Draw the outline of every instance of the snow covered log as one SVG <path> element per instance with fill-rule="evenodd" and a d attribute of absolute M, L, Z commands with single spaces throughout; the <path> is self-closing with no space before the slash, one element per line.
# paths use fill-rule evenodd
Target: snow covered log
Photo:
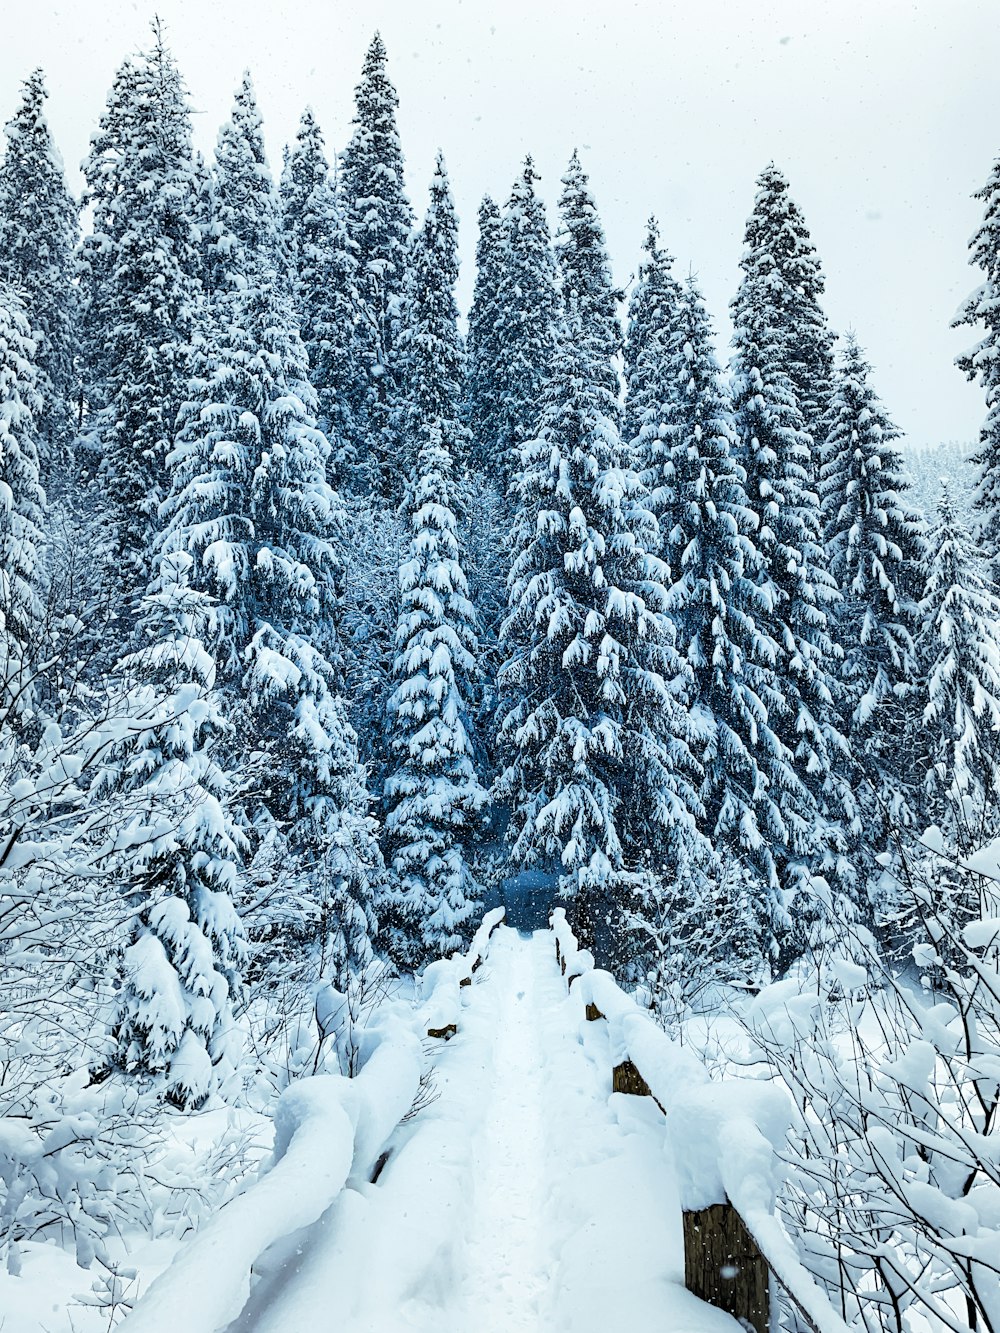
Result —
<path fill-rule="evenodd" d="M 388 1137 L 412 1105 L 418 1091 L 422 1062 L 419 1039 L 409 1028 L 397 1023 L 387 1033 L 355 1079 L 323 1074 L 297 1082 L 280 1097 L 274 1117 L 275 1137 L 272 1159 L 262 1175 L 195 1234 L 122 1323 L 132 1333 L 218 1333 L 239 1316 L 250 1294 L 252 1268 L 271 1245 L 320 1219 L 349 1181 L 367 1180 Z"/>
<path fill-rule="evenodd" d="M 505 918 L 505 908 L 501 906 L 487 913 L 480 924 L 466 953 L 435 961 L 426 967 L 420 980 L 421 994 L 425 1004 L 423 1025 L 429 1037 L 446 1040 L 457 1033 L 459 1016 L 462 1005 L 462 988 L 471 984 L 472 977 L 487 955 L 490 937 Z"/>

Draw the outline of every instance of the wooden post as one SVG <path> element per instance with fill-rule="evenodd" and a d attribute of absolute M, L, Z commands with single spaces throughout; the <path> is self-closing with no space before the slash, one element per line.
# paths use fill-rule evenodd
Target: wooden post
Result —
<path fill-rule="evenodd" d="M 742 1219 L 729 1202 L 683 1213 L 686 1288 L 699 1298 L 752 1326 L 756 1333 L 769 1333 L 770 1310 L 769 1269 Z"/>
<path fill-rule="evenodd" d="M 613 1068 L 612 1084 L 614 1092 L 645 1096 L 651 1096 L 650 1089 L 637 1067 L 629 1058 Z"/>

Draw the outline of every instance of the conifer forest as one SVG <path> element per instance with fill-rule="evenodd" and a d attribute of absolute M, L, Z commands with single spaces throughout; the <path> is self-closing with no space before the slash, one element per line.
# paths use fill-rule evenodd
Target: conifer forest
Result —
<path fill-rule="evenodd" d="M 654 1141 L 620 1106 L 638 1099 L 596 1083 L 586 1132 L 576 1022 L 555 1023 L 579 990 L 625 1051 L 639 1023 L 667 1044 L 681 1084 L 733 1080 L 781 1108 L 767 1214 L 789 1266 L 773 1261 L 732 1174 L 751 1154 L 736 1119 L 689 1124 L 648 1076 L 683 1176 L 715 1133 L 724 1196 L 679 1192 L 684 1211 L 731 1200 L 769 1257 L 775 1333 L 1000 1333 L 1000 166 L 984 161 L 958 367 L 984 399 L 980 440 L 923 475 L 910 461 L 865 349 L 864 310 L 851 331 L 827 321 L 824 268 L 790 178 L 760 161 L 729 312 L 708 310 L 696 273 L 673 259 L 670 218 L 636 218 L 631 281 L 616 287 L 585 149 L 568 147 L 562 181 L 544 181 L 527 154 L 507 190 L 479 206 L 471 308 L 459 309 L 459 225 L 444 154 L 415 198 L 406 189 L 391 52 L 376 32 L 362 60 L 350 126 L 322 126 L 308 108 L 280 163 L 269 163 L 255 84 L 244 74 L 209 157 L 193 147 L 191 95 L 160 22 L 118 69 L 89 142 L 83 198 L 73 197 L 47 117 L 44 71 L 0 91 L 6 123 L 0 184 L 0 1328 L 9 1333 L 150 1329 L 219 1330 L 665 1329 L 723 1333 L 725 1320 L 654 1295 L 683 1282 L 639 1241 L 618 1240 L 630 1296 L 598 1325 L 571 1221 L 594 1213 L 659 1234 L 661 1143 L 643 1183 L 537 1186 L 553 1169 L 596 1170 L 598 1125 L 615 1144 Z M 336 1096 L 385 1152 L 309 1253 L 329 1303 L 291 1302 L 280 1244 L 246 1265 L 249 1302 L 189 1323 L 154 1293 L 172 1264 L 240 1249 L 208 1240 L 302 1153 L 301 1199 L 323 1178 Z M 541 953 L 552 913 L 560 954 L 587 960 L 557 997 Z M 534 1240 L 510 1231 L 501 1206 L 520 1162 Z M 454 958 L 471 959 L 461 1010 L 440 1008 Z M 609 975 L 636 1012 L 620 1022 L 600 997 Z M 388 1214 L 396 1196 L 422 1218 L 412 1234 Z M 472 1088 L 489 1059 L 508 1076 Z M 507 919 L 487 957 L 493 908 Z"/>

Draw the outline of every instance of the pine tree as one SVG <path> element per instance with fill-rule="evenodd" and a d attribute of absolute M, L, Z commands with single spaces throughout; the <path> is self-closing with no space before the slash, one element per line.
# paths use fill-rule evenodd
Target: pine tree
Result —
<path fill-rule="evenodd" d="M 295 147 L 288 155 L 282 189 L 282 225 L 287 248 L 293 262 L 301 336 L 309 359 L 309 377 L 317 396 L 318 421 L 331 445 L 330 482 L 341 487 L 356 480 L 356 462 L 362 443 L 358 435 L 358 419 L 365 403 L 366 381 L 354 325 L 358 301 L 355 252 L 348 234 L 345 212 L 334 183 L 330 180 L 322 134 L 310 110 L 303 113 Z"/>
<path fill-rule="evenodd" d="M 75 367 L 77 307 L 74 283 L 74 254 L 79 230 L 76 205 L 66 188 L 62 161 L 51 139 L 43 108 L 48 95 L 42 70 L 35 70 L 24 83 L 21 106 L 5 127 L 6 152 L 0 174 L 0 277 L 17 291 L 25 307 L 31 327 L 40 404 L 36 422 L 42 482 L 50 491 L 67 486 L 75 424 L 76 372 Z"/>
<path fill-rule="evenodd" d="M 302 113 L 294 145 L 285 147 L 279 190 L 281 226 L 297 295 L 304 250 L 315 243 L 314 222 L 306 220 L 316 199 L 323 196 L 329 188 L 329 165 L 326 155 L 324 138 L 311 107 L 306 107 Z"/>
<path fill-rule="evenodd" d="M 387 844 L 394 882 L 386 903 L 394 955 L 409 966 L 460 947 L 481 895 L 468 864 L 468 851 L 486 801 L 473 764 L 467 707 L 470 682 L 476 671 L 475 616 L 461 562 L 453 504 L 453 464 L 447 441 L 435 420 L 420 447 L 413 490 L 408 505 L 411 533 L 410 554 L 400 570 L 400 602 L 395 669 L 396 686 L 389 703 L 395 764 L 385 785 Z"/>
<path fill-rule="evenodd" d="M 367 479 L 367 488 L 384 497 L 398 497 L 401 482 L 398 454 L 398 418 L 400 383 L 395 351 L 398 329 L 398 309 L 404 286 L 409 235 L 413 225 L 413 214 L 404 189 L 404 161 L 396 123 L 398 96 L 386 70 L 388 54 L 378 32 L 367 50 L 360 83 L 356 89 L 356 109 L 351 140 L 342 156 L 342 196 L 347 219 L 347 232 L 355 248 L 357 264 L 358 313 L 357 322 L 361 363 L 366 374 L 365 398 L 357 414 L 357 437 L 365 442 L 368 454 L 358 462 Z"/>
<path fill-rule="evenodd" d="M 655 837 L 664 878 L 700 861 L 704 851 L 695 827 L 697 767 L 690 753 L 691 730 L 685 712 L 687 683 L 664 611 L 666 571 L 652 552 L 656 531 L 637 475 L 626 468 L 616 422 L 618 405 L 607 389 L 605 340 L 592 337 L 572 310 L 564 326 L 546 389 L 540 435 L 522 450 L 514 560 L 508 584 L 510 611 L 503 633 L 511 654 L 500 678 L 507 706 L 499 737 L 508 757 L 497 791 L 510 805 L 509 837 L 513 862 L 558 872 L 563 893 L 575 898 L 578 928 L 592 939 L 598 904 L 620 910 L 642 879 L 644 851 Z"/>
<path fill-rule="evenodd" d="M 198 1107 L 225 1081 L 238 1054 L 231 1004 L 239 989 L 246 944 L 233 899 L 238 892 L 243 841 L 228 808 L 229 786 L 214 753 L 227 730 L 216 691 L 214 664 L 202 641 L 211 612 L 209 600 L 189 587 L 190 556 L 180 552 L 162 560 L 159 575 L 143 605 L 141 626 L 150 645 L 124 658 L 119 671 L 131 680 L 143 725 L 116 747 L 99 785 L 118 793 L 136 826 L 149 825 L 150 837 L 138 847 L 128 871 L 134 927 L 124 954 L 116 1020 L 114 1065 L 128 1072 L 153 1078 L 168 1100 L 182 1107 Z"/>
<path fill-rule="evenodd" d="M 480 894 L 466 863 L 466 851 L 486 798 L 475 773 L 468 724 L 468 704 L 477 669 L 475 619 L 457 538 L 455 465 L 467 455 L 467 434 L 462 415 L 462 352 L 454 291 L 458 273 L 457 226 L 444 161 L 438 154 L 426 216 L 412 243 L 399 349 L 407 390 L 405 414 L 407 449 L 416 460 L 408 507 L 411 546 L 399 573 L 401 598 L 396 636 L 395 687 L 388 706 L 393 760 L 385 787 L 387 840 L 396 883 L 389 905 L 396 954 L 407 964 L 457 948 Z"/>
<path fill-rule="evenodd" d="M 565 308 L 575 309 L 599 351 L 599 363 L 609 394 L 616 400 L 619 394 L 619 380 L 616 358 L 621 346 L 621 333 L 617 310 L 618 295 L 613 286 L 603 230 L 588 181 L 575 150 L 563 179 L 563 191 L 559 200 L 560 224 L 555 243 Z"/>
<path fill-rule="evenodd" d="M 811 890 L 814 873 L 838 877 L 851 895 L 858 879 L 848 856 L 849 826 L 855 823 L 854 802 L 845 768 L 849 748 L 837 725 L 835 701 L 840 653 L 830 631 L 838 591 L 826 565 L 813 445 L 804 424 L 789 367 L 800 353 L 781 317 L 780 294 L 785 291 L 775 273 L 770 240 L 755 242 L 757 213 L 773 196 L 765 189 L 748 226 L 748 248 L 741 263 L 745 273 L 734 304 L 734 409 L 740 460 L 747 473 L 747 497 L 757 518 L 757 544 L 762 560 L 761 584 L 771 605 L 767 626 L 779 650 L 774 666 L 780 703 L 769 711 L 769 722 L 792 758 L 779 798 L 788 838 L 781 855 L 783 881 L 790 891 Z M 763 216 L 773 225 L 771 210 Z"/>
<path fill-rule="evenodd" d="M 819 450 L 826 435 L 826 415 L 832 384 L 834 339 L 821 306 L 826 281 L 800 209 L 790 195 L 788 181 L 772 162 L 760 175 L 752 214 L 747 223 L 744 253 L 740 262 L 746 276 L 755 278 L 752 288 L 745 283 L 733 304 L 734 324 L 750 329 L 761 318 L 772 339 L 778 368 L 787 375 L 803 418 L 803 427 Z"/>
<path fill-rule="evenodd" d="M 924 553 L 919 520 L 907 507 L 901 458 L 892 442 L 899 436 L 869 382 L 870 368 L 854 338 L 846 339 L 832 401 L 827 456 L 823 471 L 824 510 L 829 516 L 825 533 L 829 568 L 841 594 L 837 612 L 838 636 L 844 647 L 842 707 L 855 758 L 864 777 L 862 792 L 868 838 L 880 849 L 893 825 L 912 819 L 917 664 L 913 644 L 920 618 L 916 604 L 923 585 Z"/>
<path fill-rule="evenodd" d="M 756 939 L 746 942 L 746 953 L 766 954 L 775 930 L 788 923 L 778 865 L 789 836 L 781 796 L 793 784 L 791 755 L 769 719 L 782 705 L 774 670 L 779 647 L 767 630 L 773 598 L 762 576 L 762 560 L 756 545 L 757 520 L 746 494 L 746 473 L 739 463 L 730 403 L 712 347 L 712 330 L 694 278 L 681 290 L 660 357 L 648 367 L 644 393 L 649 394 L 639 444 L 653 512 L 659 522 L 662 554 L 672 577 L 667 608 L 676 628 L 677 646 L 692 673 L 691 710 L 705 734 L 698 752 L 704 768 L 705 831 L 724 862 L 730 858 L 752 871 L 756 886 Z"/>
<path fill-rule="evenodd" d="M 500 210 L 489 196 L 484 196 L 479 211 L 479 234 L 476 253 L 476 275 L 467 342 L 467 419 L 472 439 L 471 458 L 481 473 L 493 473 L 498 457 L 498 444 L 502 431 L 501 403 L 504 374 L 500 350 L 500 329 L 502 318 L 502 289 L 505 236 Z"/>
<path fill-rule="evenodd" d="M 998 158 L 985 185 L 975 196 L 985 202 L 983 221 L 970 240 L 970 263 L 982 271 L 983 281 L 961 307 L 953 325 L 975 327 L 981 334 L 979 341 L 957 359 L 957 364 L 970 380 L 978 380 L 985 392 L 987 413 L 980 430 L 979 449 L 974 458 L 980 473 L 976 502 L 981 518 L 983 544 L 991 561 L 1000 558 L 1000 298 L 1000 162 Z"/>
<path fill-rule="evenodd" d="M 433 432 L 438 432 L 455 465 L 461 467 L 468 455 L 468 438 L 462 411 L 464 356 L 459 332 L 455 287 L 458 278 L 457 225 L 444 159 L 439 152 L 430 189 L 430 204 L 411 246 L 398 349 L 406 397 L 402 413 L 407 451 L 414 463 L 421 443 Z"/>
<path fill-rule="evenodd" d="M 188 374 L 188 354 L 199 298 L 200 251 L 196 219 L 196 174 L 190 139 L 190 115 L 181 78 L 157 25 L 153 50 L 120 67 L 84 168 L 88 187 L 85 202 L 93 208 L 93 231 L 84 240 L 81 280 L 85 304 L 84 339 L 86 401 L 98 412 L 92 428 L 101 442 L 100 488 L 108 503 L 113 564 L 125 595 L 137 594 L 144 586 L 166 481 L 165 461 Z"/>
<path fill-rule="evenodd" d="M 326 480 L 330 444 L 315 424 L 315 400 L 284 277 L 275 195 L 267 168 L 253 88 L 245 78 L 238 93 L 233 118 L 220 133 L 215 195 L 219 208 L 212 315 L 180 421 L 177 447 L 171 456 L 172 489 L 163 510 L 168 520 L 164 549 L 191 551 L 199 580 L 217 602 L 213 645 L 223 681 L 238 711 L 239 736 L 266 777 L 264 797 L 252 812 L 258 848 L 281 842 L 285 852 L 279 856 L 290 916 L 325 922 L 338 901 L 353 940 L 362 920 L 374 925 L 372 905 L 381 865 L 358 786 L 357 740 L 344 715 L 336 622 L 340 565 L 333 542 L 343 518 L 340 500 Z M 329 859 L 335 847 L 352 848 L 353 873 L 333 872 Z M 355 956 L 362 959 L 368 946 L 355 938 Z M 300 907 L 311 896 L 315 909 Z"/>
<path fill-rule="evenodd" d="M 947 831 L 949 843 L 967 853 L 996 835 L 995 809 L 1000 792 L 1000 595 L 982 575 L 982 553 L 975 547 L 957 519 L 947 483 L 943 480 L 937 524 L 930 541 L 929 575 L 920 608 L 923 626 L 918 645 L 922 680 L 926 682 L 923 714 L 925 814 Z"/>
<path fill-rule="evenodd" d="M 677 316 L 681 289 L 672 272 L 673 258 L 660 247 L 659 229 L 655 219 L 650 218 L 643 248 L 647 257 L 640 265 L 637 282 L 629 304 L 627 335 L 624 346 L 624 368 L 626 391 L 623 438 L 627 442 L 636 441 L 650 408 L 661 414 L 668 406 L 662 392 L 661 371 Z"/>
<path fill-rule="evenodd" d="M 35 414 L 40 405 L 33 356 L 34 345 L 25 311 L 10 285 L 0 282 L 0 721 L 21 730 L 29 723 L 34 697 L 34 676 L 38 632 L 42 617 L 41 602 L 45 499 L 40 483 Z"/>
<path fill-rule="evenodd" d="M 216 146 L 214 178 L 215 182 L 214 221 L 220 236 L 216 251 L 217 287 L 232 283 L 234 273 L 250 284 L 278 284 L 287 268 L 287 258 L 279 226 L 278 204 L 263 142 L 262 121 L 251 76 L 245 71 L 236 92 L 230 120 L 221 127 Z M 235 254 L 230 243 L 234 237 L 240 249 Z"/>
<path fill-rule="evenodd" d="M 505 238 L 505 262 L 501 276 L 500 295 L 501 316 L 498 327 L 499 364 L 505 368 L 499 408 L 500 434 L 496 465 L 504 491 L 518 471 L 520 447 L 534 437 L 539 419 L 539 406 L 553 351 L 558 304 L 555 262 L 543 203 L 535 194 L 536 175 L 532 161 L 528 156 L 503 215 Z"/>

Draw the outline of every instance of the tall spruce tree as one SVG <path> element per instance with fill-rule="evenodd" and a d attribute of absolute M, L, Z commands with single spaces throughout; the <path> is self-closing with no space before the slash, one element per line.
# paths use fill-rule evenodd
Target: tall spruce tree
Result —
<path fill-rule="evenodd" d="M 661 554 L 673 577 L 667 603 L 680 651 L 692 674 L 691 711 L 703 736 L 698 751 L 704 770 L 705 831 L 722 859 L 746 867 L 756 887 L 750 913 L 753 937 L 737 944 L 749 964 L 767 954 L 775 932 L 787 926 L 786 895 L 779 874 L 781 854 L 789 839 L 781 795 L 795 782 L 792 756 L 770 719 L 783 705 L 774 669 L 780 651 L 768 628 L 772 601 L 756 542 L 758 521 L 746 495 L 746 472 L 740 464 L 730 402 L 712 346 L 712 331 L 698 287 L 692 277 L 681 290 L 655 361 L 643 367 L 646 407 L 639 442 L 644 477 L 661 534 Z"/>
<path fill-rule="evenodd" d="M 471 457 L 480 473 L 492 473 L 497 461 L 499 442 L 502 432 L 501 403 L 504 373 L 500 348 L 501 300 L 505 237 L 500 210 L 489 196 L 484 196 L 479 209 L 479 232 L 476 253 L 475 283 L 467 339 L 467 419 L 471 435 Z"/>
<path fill-rule="evenodd" d="M 366 377 L 364 398 L 358 409 L 357 437 L 365 442 L 367 455 L 358 461 L 370 490 L 383 497 L 399 497 L 403 475 L 399 457 L 399 413 L 401 386 L 396 354 L 400 300 L 403 292 L 409 236 L 415 219 L 404 187 L 404 160 L 396 123 L 398 96 L 387 72 L 387 52 L 377 32 L 367 51 L 357 92 L 352 137 L 342 156 L 342 194 L 347 220 L 347 229 L 356 253 L 358 302 L 357 325 L 360 361 Z"/>
<path fill-rule="evenodd" d="M 5 127 L 6 151 L 0 173 L 0 276 L 18 292 L 31 326 L 40 403 L 36 423 L 42 482 L 50 492 L 67 487 L 75 429 L 77 302 L 74 280 L 74 254 L 79 232 L 77 208 L 66 187 L 62 160 L 52 140 L 43 108 L 48 95 L 42 70 L 35 70 L 24 83 L 21 105 Z"/>
<path fill-rule="evenodd" d="M 817 450 L 822 447 L 826 432 L 826 416 L 832 384 L 834 340 L 821 305 L 825 284 L 822 268 L 800 209 L 791 197 L 787 178 L 771 162 L 759 176 L 753 210 L 746 227 L 744 253 L 740 263 L 745 273 L 757 279 L 752 289 L 744 283 L 733 304 L 734 324 L 746 326 L 756 319 L 755 310 L 744 307 L 744 299 L 754 307 L 764 306 L 766 323 L 772 337 L 778 367 L 788 376 L 807 432 Z"/>
<path fill-rule="evenodd" d="M 536 175 L 531 157 L 527 157 L 504 212 L 505 257 L 500 286 L 501 316 L 498 329 L 499 364 L 505 368 L 499 408 L 500 436 L 496 466 L 504 489 L 518 472 L 520 447 L 534 437 L 539 418 L 539 406 L 553 351 L 558 303 L 555 262 L 544 205 L 535 193 Z"/>
<path fill-rule="evenodd" d="M 822 480 L 827 521 L 825 539 L 830 572 L 839 589 L 838 636 L 844 647 L 842 706 L 854 756 L 865 781 L 860 784 L 868 836 L 879 849 L 893 827 L 913 820 L 918 684 L 914 641 L 920 620 L 917 603 L 923 587 L 924 551 L 919 518 L 906 506 L 902 461 L 893 443 L 899 434 L 869 382 L 870 367 L 853 336 L 846 339 L 832 397 L 829 442 Z"/>
<path fill-rule="evenodd" d="M 386 836 L 395 884 L 388 905 L 395 952 L 408 965 L 457 947 L 480 895 L 467 864 L 467 850 L 486 798 L 475 772 L 468 721 L 470 696 L 477 671 L 475 622 L 457 536 L 455 464 L 467 455 L 467 433 L 462 414 L 462 352 L 454 290 L 458 274 L 457 225 L 443 158 L 438 154 L 428 209 L 412 243 L 399 349 L 407 390 L 405 438 L 414 462 L 407 509 L 410 531 L 409 553 L 400 570 L 400 605 L 396 634 L 395 685 L 388 709 L 392 732 L 390 770 L 385 786 Z"/>
<path fill-rule="evenodd" d="M 559 203 L 560 223 L 555 242 L 564 306 L 574 308 L 599 350 L 599 366 L 606 379 L 607 389 L 613 398 L 618 399 L 620 387 L 616 360 L 622 341 L 617 309 L 619 297 L 613 286 L 603 230 L 587 177 L 575 150 L 562 180 L 563 188 Z"/>
<path fill-rule="evenodd" d="M 310 380 L 316 392 L 319 423 L 331 445 L 330 481 L 339 488 L 357 481 L 356 463 L 362 444 L 358 436 L 358 421 L 365 402 L 366 375 L 358 348 L 355 321 L 358 306 L 357 269 L 354 248 L 348 234 L 345 212 L 336 187 L 329 174 L 322 134 L 310 110 L 303 113 L 295 146 L 288 155 L 282 186 L 282 223 L 287 248 L 293 261 L 301 335 L 308 355 Z"/>
<path fill-rule="evenodd" d="M 191 148 L 190 113 L 182 80 L 157 23 L 153 49 L 119 68 L 84 167 L 87 186 L 85 201 L 93 210 L 92 232 L 83 241 L 80 283 L 84 301 L 84 393 L 94 415 L 90 430 L 99 443 L 101 492 L 109 510 L 112 566 L 125 597 L 138 596 L 144 589 L 166 481 L 166 461 L 189 371 L 188 352 L 197 315 L 201 259 L 196 218 L 196 170 Z"/>
<path fill-rule="evenodd" d="M 629 303 L 627 334 L 624 346 L 624 374 L 626 389 L 623 437 L 629 444 L 637 439 L 650 406 L 662 413 L 668 405 L 662 392 L 661 370 L 676 319 L 681 289 L 672 272 L 673 259 L 660 245 L 659 227 L 655 219 L 650 217 L 643 247 L 646 257 L 639 266 L 638 278 Z"/>
<path fill-rule="evenodd" d="M 414 465 L 420 445 L 436 431 L 456 466 L 461 468 L 468 459 L 468 435 L 462 408 L 464 381 L 464 352 L 459 332 L 455 286 L 458 278 L 457 223 L 444 158 L 438 153 L 430 190 L 429 207 L 411 245 L 398 344 L 398 359 L 405 388 L 405 402 L 401 412 L 407 455 Z"/>
<path fill-rule="evenodd" d="M 329 444 L 315 423 L 315 397 L 308 382 L 306 358 L 284 279 L 275 194 L 266 165 L 258 110 L 248 78 L 237 94 L 233 117 L 220 133 L 216 170 L 216 281 L 210 320 L 181 417 L 178 444 L 171 457 L 172 489 L 164 509 L 169 522 L 164 549 L 191 551 L 200 585 L 217 600 L 213 649 L 236 712 L 241 741 L 267 778 L 262 799 L 252 811 L 257 845 L 273 856 L 275 839 L 285 850 L 277 854 L 290 916 L 304 922 L 354 921 L 346 935 L 361 962 L 370 948 L 360 923 L 374 930 L 373 905 L 382 866 L 360 788 L 356 737 L 343 712 L 336 628 L 340 563 L 333 544 L 341 518 L 341 502 L 326 480 Z M 340 870 L 331 869 L 330 854 L 338 846 L 344 853 Z"/>
<path fill-rule="evenodd" d="M 392 952 L 401 963 L 412 966 L 460 947 L 482 894 L 468 863 L 470 844 L 479 827 L 486 796 L 476 774 L 468 722 L 468 700 L 476 666 L 475 618 L 461 561 L 454 510 L 453 464 L 447 439 L 435 417 L 421 443 L 408 507 L 411 535 L 408 558 L 400 569 L 400 608 L 396 639 L 395 688 L 388 704 L 393 727 L 392 764 L 385 786 L 385 836 L 392 879 L 385 905 Z"/>
<path fill-rule="evenodd" d="M 232 1071 L 239 1052 L 232 1010 L 245 957 L 245 938 L 235 907 L 243 843 L 228 804 L 230 790 L 215 751 L 227 729 L 216 690 L 214 664 L 202 641 L 212 612 L 209 600 L 188 585 L 191 557 L 178 552 L 165 558 L 143 606 L 141 624 L 150 645 L 126 657 L 118 669 L 130 687 L 140 724 L 112 750 L 98 786 L 117 794 L 137 823 L 145 822 L 151 830 L 127 869 L 133 928 L 123 956 L 114 1032 L 114 1064 L 125 1071 L 153 1079 L 170 1102 L 198 1108 Z"/>
<path fill-rule="evenodd" d="M 688 679 L 674 649 L 671 627 L 664 613 L 666 571 L 652 551 L 656 531 L 637 475 L 625 467 L 616 420 L 619 405 L 607 390 L 605 341 L 591 337 L 572 308 L 565 321 L 546 388 L 540 436 L 525 447 L 517 487 L 519 501 L 504 639 L 511 653 L 500 678 L 506 705 L 500 736 L 507 762 L 496 789 L 510 807 L 509 838 L 513 862 L 559 874 L 562 892 L 573 899 L 578 928 L 592 940 L 599 906 L 618 916 L 642 880 L 646 850 L 655 838 L 664 879 L 701 860 L 704 850 L 696 829 L 698 779 L 686 710 Z"/>
<path fill-rule="evenodd" d="M 978 341 L 957 359 L 957 364 L 970 380 L 978 380 L 985 393 L 987 414 L 980 429 L 979 449 L 974 459 L 980 471 L 976 501 L 980 516 L 983 543 L 988 557 L 995 565 L 1000 558 L 1000 162 L 998 158 L 985 185 L 974 196 L 985 203 L 982 222 L 970 240 L 970 263 L 982 272 L 982 282 L 961 307 L 953 325 L 975 328 L 981 335 Z"/>
<path fill-rule="evenodd" d="M 917 644 L 924 690 L 923 727 L 925 817 L 945 828 L 950 844 L 967 853 L 997 834 L 996 811 L 1000 790 L 1000 598 L 981 572 L 985 562 L 957 517 L 947 483 L 943 481 L 936 526 L 931 536 L 928 578 L 920 608 L 923 627 Z"/>
<path fill-rule="evenodd" d="M 13 288 L 0 281 L 0 723 L 22 732 L 31 724 L 38 636 L 42 618 L 42 606 L 45 497 L 40 484 L 35 412 L 41 407 L 33 358 L 34 345 L 26 313 Z"/>
<path fill-rule="evenodd" d="M 781 297 L 786 292 L 775 266 L 769 230 L 757 237 L 760 214 L 771 229 L 776 224 L 768 171 L 747 230 L 748 245 L 741 262 L 744 276 L 732 307 L 734 326 L 734 409 L 740 460 L 746 471 L 748 500 L 757 517 L 757 544 L 763 563 L 761 581 L 771 602 L 769 630 L 779 649 L 774 669 L 781 703 L 769 712 L 769 721 L 793 758 L 788 781 L 779 795 L 788 839 L 781 853 L 781 872 L 789 890 L 813 890 L 815 872 L 837 877 L 850 895 L 856 893 L 857 875 L 848 853 L 856 817 L 846 765 L 849 747 L 839 728 L 835 703 L 840 653 L 830 629 L 838 591 L 828 571 L 822 537 L 817 466 L 812 438 L 806 430 L 791 374 L 792 364 L 803 354 L 794 341 L 794 324 L 782 316 Z"/>

